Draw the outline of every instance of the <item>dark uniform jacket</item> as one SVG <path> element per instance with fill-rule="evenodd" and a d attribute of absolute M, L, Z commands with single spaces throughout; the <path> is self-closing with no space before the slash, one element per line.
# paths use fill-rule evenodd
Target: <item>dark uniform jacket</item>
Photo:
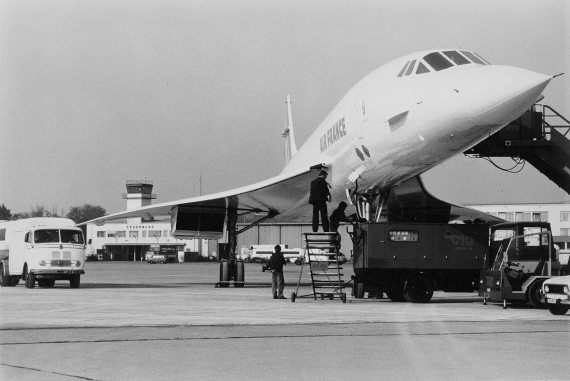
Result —
<path fill-rule="evenodd" d="M 309 202 L 311 204 L 315 204 L 323 202 L 327 202 L 330 195 L 328 184 L 325 179 L 319 176 L 311 182 Z"/>
<path fill-rule="evenodd" d="M 273 253 L 269 260 L 268 265 L 269 268 L 273 270 L 273 272 L 283 273 L 283 266 L 286 262 L 284 257 L 282 253 Z"/>
<path fill-rule="evenodd" d="M 342 222 L 348 222 L 350 221 L 346 216 L 344 211 L 337 208 L 333 212 L 329 218 L 330 224 L 330 231 L 334 232 L 338 231 L 339 226 L 341 221 Z"/>

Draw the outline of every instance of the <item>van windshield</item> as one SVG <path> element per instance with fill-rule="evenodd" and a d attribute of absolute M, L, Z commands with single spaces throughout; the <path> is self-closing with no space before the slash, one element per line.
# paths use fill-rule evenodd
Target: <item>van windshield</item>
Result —
<path fill-rule="evenodd" d="M 34 234 L 34 243 L 40 244 L 43 243 L 69 243 L 84 244 L 82 231 L 74 230 L 45 229 L 43 230 L 36 230 Z M 61 234 L 61 240 L 59 239 Z"/>

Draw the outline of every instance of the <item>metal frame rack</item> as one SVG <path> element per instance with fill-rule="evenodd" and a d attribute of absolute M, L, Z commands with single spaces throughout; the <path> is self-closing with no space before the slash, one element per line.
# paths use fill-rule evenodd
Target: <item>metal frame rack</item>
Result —
<path fill-rule="evenodd" d="M 305 254 L 299 275 L 296 291 L 291 294 L 291 301 L 295 302 L 296 299 L 301 298 L 313 297 L 316 301 L 318 296 L 322 300 L 326 298 L 330 299 L 339 298 L 344 304 L 346 301 L 346 294 L 343 290 L 344 284 L 341 271 L 342 269 L 338 256 L 339 252 L 339 234 L 332 232 L 328 233 L 303 233 L 305 244 Z M 311 279 L 312 293 L 305 295 L 298 295 L 302 276 L 305 264 L 308 265 L 309 272 Z"/>

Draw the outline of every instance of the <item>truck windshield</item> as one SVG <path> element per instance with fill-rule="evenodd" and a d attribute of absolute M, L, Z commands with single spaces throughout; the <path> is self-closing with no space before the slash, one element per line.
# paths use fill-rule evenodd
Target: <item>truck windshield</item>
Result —
<path fill-rule="evenodd" d="M 72 243 L 83 244 L 83 235 L 81 231 L 75 230 L 43 229 L 45 230 L 36 230 L 34 234 L 34 243 L 40 244 L 43 243 Z M 59 239 L 61 234 L 61 240 Z"/>

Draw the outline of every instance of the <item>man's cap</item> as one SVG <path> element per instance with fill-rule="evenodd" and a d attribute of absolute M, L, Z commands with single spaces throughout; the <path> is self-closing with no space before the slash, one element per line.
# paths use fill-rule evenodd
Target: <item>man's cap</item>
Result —
<path fill-rule="evenodd" d="M 279 245 L 277 245 L 274 247 L 275 251 L 281 251 L 281 246 Z"/>

